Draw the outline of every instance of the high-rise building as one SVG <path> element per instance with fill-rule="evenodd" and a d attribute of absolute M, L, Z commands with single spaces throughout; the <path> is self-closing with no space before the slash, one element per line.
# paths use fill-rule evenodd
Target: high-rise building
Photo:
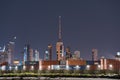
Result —
<path fill-rule="evenodd" d="M 70 59 L 71 57 L 70 47 L 67 47 L 66 50 L 66 59 Z"/>
<path fill-rule="evenodd" d="M 38 50 L 35 50 L 35 58 L 34 56 L 35 61 L 39 61 L 39 54 Z"/>
<path fill-rule="evenodd" d="M 59 38 L 57 44 L 56 42 L 56 47 L 57 59 L 58 61 L 63 60 L 64 54 L 64 46 L 62 41 L 61 30 L 61 16 L 59 16 Z"/>
<path fill-rule="evenodd" d="M 27 61 L 27 46 L 25 46 L 24 49 L 24 58 L 23 56 L 24 61 L 23 59 L 24 62 Z"/>
<path fill-rule="evenodd" d="M 7 52 L 8 58 L 8 64 L 11 65 L 13 64 L 14 56 L 14 46 L 15 42 L 9 42 L 7 46 L 7 50 L 6 48 Z"/>
<path fill-rule="evenodd" d="M 49 59 L 51 62 L 52 58 L 52 45 L 50 44 L 49 43 L 48 47 Z"/>
<path fill-rule="evenodd" d="M 30 45 L 28 44 L 26 45 L 25 45 L 27 53 L 27 61 L 30 61 L 30 57 L 29 59 L 30 53 L 29 55 Z"/>
<path fill-rule="evenodd" d="M 30 48 L 29 53 L 29 59 L 30 61 L 34 61 L 33 53 L 33 49 Z"/>
<path fill-rule="evenodd" d="M 80 51 L 74 51 L 75 59 L 80 59 Z"/>
<path fill-rule="evenodd" d="M 44 60 L 49 60 L 49 53 L 46 49 L 44 56 Z"/>
<path fill-rule="evenodd" d="M 0 50 L 0 64 L 7 62 L 8 62 L 8 56 L 7 52 L 3 49 L 4 50 Z"/>
<path fill-rule="evenodd" d="M 34 57 L 33 59 L 33 50 L 28 43 L 26 46 L 25 44 L 24 53 L 24 61 L 33 61 Z"/>
<path fill-rule="evenodd" d="M 98 60 L 98 56 L 97 58 L 98 54 L 98 50 L 96 49 L 92 49 L 92 61 L 97 61 Z"/>

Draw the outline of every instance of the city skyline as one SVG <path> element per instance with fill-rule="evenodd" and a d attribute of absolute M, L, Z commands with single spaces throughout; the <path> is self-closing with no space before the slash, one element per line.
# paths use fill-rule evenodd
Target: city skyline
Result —
<path fill-rule="evenodd" d="M 119 7 L 120 9 L 119 3 L 120 1 L 114 1 L 110 0 L 106 1 L 94 1 L 96 0 L 90 1 L 89 0 L 83 1 L 75 1 L 69 0 L 69 2 L 65 1 L 54 1 L 56 0 L 50 1 L 30 1 L 32 0 L 26 1 L 16 1 L 12 0 L 14 1 L 0 1 L 0 11 L 1 9 L 0 18 L 0 34 L 1 38 L 0 41 L 0 47 L 2 47 L 8 43 L 15 36 L 16 36 L 15 47 L 15 58 L 19 58 L 20 55 L 21 57 L 21 52 L 24 51 L 24 46 L 29 43 L 33 49 L 37 49 L 40 53 L 40 58 L 43 58 L 44 53 L 47 48 L 48 44 L 52 44 L 53 46 L 53 56 L 55 60 L 56 58 L 56 54 L 55 47 L 56 43 L 58 40 L 58 16 L 62 16 L 62 40 L 66 49 L 68 45 L 73 53 L 75 50 L 79 50 L 81 54 L 80 54 L 82 58 L 87 59 L 91 59 L 92 51 L 93 47 L 94 48 L 98 49 L 98 55 L 99 57 L 104 56 L 110 58 L 114 58 L 115 54 L 120 51 L 119 47 L 120 47 L 119 43 L 120 39 L 119 35 L 120 33 L 119 31 L 120 27 L 119 21 L 120 19 L 120 15 Z"/>

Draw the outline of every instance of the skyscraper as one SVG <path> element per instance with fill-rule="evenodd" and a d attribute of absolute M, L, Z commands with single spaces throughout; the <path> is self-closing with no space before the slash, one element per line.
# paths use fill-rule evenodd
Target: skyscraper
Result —
<path fill-rule="evenodd" d="M 76 59 L 80 59 L 80 51 L 74 51 L 74 54 Z"/>
<path fill-rule="evenodd" d="M 96 49 L 92 49 L 92 61 L 97 61 L 98 60 L 98 56 L 97 58 L 98 54 L 98 50 Z"/>
<path fill-rule="evenodd" d="M 46 50 L 44 56 L 44 60 L 49 60 L 49 54 L 48 50 Z"/>
<path fill-rule="evenodd" d="M 49 43 L 48 47 L 49 59 L 51 62 L 52 58 L 52 45 L 50 44 Z"/>
<path fill-rule="evenodd" d="M 25 44 L 24 53 L 24 61 L 33 61 L 33 49 L 29 47 L 31 46 L 28 44 L 26 46 Z"/>
<path fill-rule="evenodd" d="M 59 16 L 59 38 L 57 44 L 56 42 L 56 47 L 57 59 L 58 61 L 63 60 L 64 52 L 64 46 L 62 41 L 61 30 L 61 16 Z"/>
<path fill-rule="evenodd" d="M 33 49 L 31 47 L 29 50 L 29 61 L 34 61 L 33 54 Z"/>
<path fill-rule="evenodd" d="M 66 59 L 70 59 L 71 57 L 70 47 L 67 47 L 66 50 Z"/>
<path fill-rule="evenodd" d="M 13 64 L 14 56 L 14 46 L 15 42 L 9 42 L 7 46 L 7 50 L 8 60 L 8 64 L 11 65 Z"/>
<path fill-rule="evenodd" d="M 29 58 L 30 54 L 29 52 L 30 48 L 30 45 L 28 44 L 26 45 L 25 45 L 27 53 L 26 52 L 27 56 L 27 61 L 30 61 L 30 56 Z"/>
<path fill-rule="evenodd" d="M 27 46 L 25 46 L 24 49 L 24 58 L 23 56 L 24 61 L 23 59 L 24 62 L 27 61 Z"/>
<path fill-rule="evenodd" d="M 34 56 L 35 60 L 35 61 L 39 61 L 39 54 L 38 50 L 35 50 L 35 58 Z"/>

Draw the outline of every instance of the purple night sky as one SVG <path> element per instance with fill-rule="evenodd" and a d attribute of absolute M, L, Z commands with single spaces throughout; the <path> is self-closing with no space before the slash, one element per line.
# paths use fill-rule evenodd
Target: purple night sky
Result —
<path fill-rule="evenodd" d="M 82 58 L 87 59 L 91 59 L 91 52 L 92 48 L 94 48 L 98 49 L 98 53 L 99 57 L 104 56 L 108 58 L 114 58 L 114 55 L 116 55 L 116 52 L 120 51 L 120 0 L 0 0 L 0 46 L 2 47 L 15 36 L 17 37 L 15 47 L 15 58 L 21 59 L 22 53 L 25 44 L 30 43 L 31 47 L 34 49 L 38 49 L 40 53 L 40 58 L 43 58 L 43 55 L 49 43 L 53 44 L 53 56 L 55 60 L 56 58 L 55 47 L 56 43 L 58 40 L 58 16 L 61 15 L 62 17 L 62 38 L 65 47 L 70 46 L 72 53 L 76 50 L 80 50 L 81 56 Z"/>

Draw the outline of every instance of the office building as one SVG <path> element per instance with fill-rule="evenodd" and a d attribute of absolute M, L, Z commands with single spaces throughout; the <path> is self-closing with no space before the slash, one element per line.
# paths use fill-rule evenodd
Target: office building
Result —
<path fill-rule="evenodd" d="M 66 50 L 66 59 L 70 59 L 72 56 L 70 51 L 70 47 L 67 47 Z"/>
<path fill-rule="evenodd" d="M 35 50 L 34 60 L 37 61 L 39 61 L 39 54 L 38 50 Z"/>
<path fill-rule="evenodd" d="M 98 50 L 96 49 L 92 49 L 92 61 L 97 61 L 98 59 Z"/>
<path fill-rule="evenodd" d="M 49 43 L 48 47 L 49 59 L 51 62 L 52 58 L 52 45 L 50 44 Z"/>

